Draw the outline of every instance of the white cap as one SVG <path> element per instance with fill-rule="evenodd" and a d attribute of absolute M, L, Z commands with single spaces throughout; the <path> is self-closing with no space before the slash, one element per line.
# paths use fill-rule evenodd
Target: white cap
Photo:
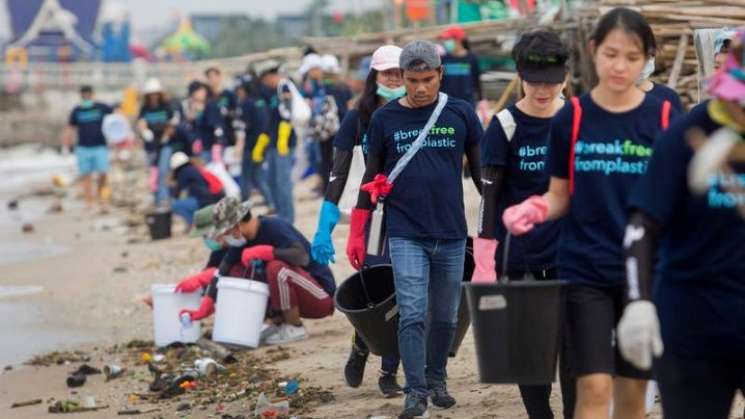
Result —
<path fill-rule="evenodd" d="M 330 54 L 326 54 L 321 57 L 321 62 L 323 71 L 327 73 L 336 74 L 340 73 L 341 70 L 339 61 L 336 56 Z"/>
<path fill-rule="evenodd" d="M 189 158 L 185 153 L 181 152 L 176 152 L 171 156 L 170 161 L 170 166 L 172 170 L 174 170 L 188 163 L 189 163 L 190 159 Z"/>
<path fill-rule="evenodd" d="M 159 93 L 163 91 L 162 86 L 160 82 L 157 78 L 149 78 L 145 83 L 143 87 L 143 94 Z"/>
<path fill-rule="evenodd" d="M 301 76 L 305 75 L 309 71 L 314 68 L 323 68 L 323 61 L 320 55 L 312 53 L 305 56 L 300 67 L 299 72 Z"/>
<path fill-rule="evenodd" d="M 384 45 L 374 51 L 370 64 L 370 68 L 379 71 L 383 71 L 395 68 L 399 68 L 399 61 L 402 50 L 400 47 L 393 45 Z"/>

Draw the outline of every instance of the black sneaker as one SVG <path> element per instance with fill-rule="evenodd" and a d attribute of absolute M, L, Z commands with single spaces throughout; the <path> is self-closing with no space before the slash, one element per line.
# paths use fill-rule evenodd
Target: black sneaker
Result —
<path fill-rule="evenodd" d="M 360 351 L 353 347 L 345 367 L 344 372 L 346 383 L 351 387 L 355 388 L 359 387 L 363 379 L 365 366 L 368 358 L 369 352 Z"/>
<path fill-rule="evenodd" d="M 427 410 L 427 398 L 425 397 L 410 393 L 406 397 L 404 411 L 399 415 L 398 419 L 407 419 L 428 418 L 429 416 Z"/>
<path fill-rule="evenodd" d="M 385 398 L 390 398 L 397 397 L 401 395 L 403 390 L 399 384 L 397 383 L 396 374 L 390 373 L 381 372 L 378 382 L 380 390 Z"/>
<path fill-rule="evenodd" d="M 431 394 L 432 404 L 437 407 L 444 409 L 448 409 L 456 404 L 456 400 L 449 394 L 445 383 L 443 381 L 442 383 L 432 384 L 430 386 L 430 390 Z"/>

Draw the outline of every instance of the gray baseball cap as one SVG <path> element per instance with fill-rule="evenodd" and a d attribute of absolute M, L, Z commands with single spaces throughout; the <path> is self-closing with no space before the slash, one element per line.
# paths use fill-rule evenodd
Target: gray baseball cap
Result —
<path fill-rule="evenodd" d="M 403 70 L 410 70 L 414 62 L 419 61 L 423 62 L 426 66 L 426 68 L 417 68 L 423 70 L 435 70 L 441 66 L 441 59 L 436 47 L 432 42 L 422 40 L 418 40 L 408 43 L 403 49 L 399 58 L 400 68 Z"/>

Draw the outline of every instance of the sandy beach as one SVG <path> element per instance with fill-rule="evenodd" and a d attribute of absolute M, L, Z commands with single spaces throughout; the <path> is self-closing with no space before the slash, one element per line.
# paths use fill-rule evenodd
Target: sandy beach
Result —
<path fill-rule="evenodd" d="M 84 209 L 69 196 L 62 201 L 63 212 L 54 214 L 42 214 L 33 222 L 34 233 L 23 234 L 4 201 L 0 210 L 6 222 L 2 226 L 2 246 L 27 246 L 31 256 L 0 259 L 0 290 L 9 291 L 0 297 L 3 334 L 0 362 L 8 367 L 0 373 L 0 418 L 48 418 L 47 407 L 56 400 L 94 396 L 98 405 L 109 405 L 109 409 L 72 415 L 88 418 L 111 418 L 124 408 L 160 408 L 158 412 L 138 415 L 147 418 L 193 418 L 253 416 L 250 407 L 255 400 L 241 399 L 231 403 L 196 406 L 177 413 L 176 408 L 189 394 L 156 404 L 134 403 L 127 394 L 147 391 L 148 383 L 136 374 L 106 383 L 101 375 L 90 376 L 86 385 L 77 389 L 68 389 L 64 378 L 81 363 L 45 367 L 21 365 L 34 355 L 55 350 L 81 350 L 90 356 L 89 364 L 99 368 L 110 362 L 124 364 L 123 354 L 110 349 L 135 339 L 152 340 L 152 313 L 141 301 L 153 283 L 174 283 L 182 277 L 199 269 L 206 259 L 207 251 L 200 241 L 186 237 L 179 223 L 174 228 L 174 238 L 151 243 L 144 224 L 133 222 L 143 217 L 119 208 L 104 216 Z M 384 399 L 377 389 L 378 358 L 371 355 L 363 385 L 357 389 L 348 388 L 343 381 L 342 369 L 350 347 L 351 328 L 343 314 L 336 312 L 332 318 L 306 322 L 310 339 L 286 346 L 290 357 L 268 365 L 283 375 L 302 377 L 301 386 L 318 386 L 333 393 L 334 401 L 316 406 L 298 417 L 339 418 L 396 417 L 404 398 Z M 458 355 L 449 364 L 449 386 L 459 403 L 447 411 L 430 409 L 431 418 L 527 418 L 516 387 L 479 384 L 472 336 L 470 330 Z M 308 196 L 309 184 L 296 186 L 297 226 L 307 237 L 312 237 L 320 201 Z M 338 284 L 353 272 L 342 253 L 349 226 L 341 224 L 334 233 L 338 262 L 332 266 Z M 470 225 L 473 221 L 478 204 L 478 195 L 470 182 L 465 182 Z M 57 201 L 51 197 L 20 200 L 17 212 L 32 207 L 45 208 Z M 11 410 L 11 403 L 41 398 L 43 403 Z M 561 403 L 556 384 L 552 402 L 555 413 L 560 411 Z M 252 352 L 258 357 L 265 356 L 272 348 L 260 348 Z M 128 365 L 131 371 L 147 371 L 145 366 Z M 660 418 L 659 403 L 650 418 Z M 743 404 L 739 399 L 734 412 L 742 412 Z M 52 246 L 57 252 L 43 252 Z"/>

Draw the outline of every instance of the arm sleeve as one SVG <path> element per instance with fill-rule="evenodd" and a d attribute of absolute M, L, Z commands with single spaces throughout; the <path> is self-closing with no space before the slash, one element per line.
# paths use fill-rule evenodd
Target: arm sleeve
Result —
<path fill-rule="evenodd" d="M 329 183 L 325 195 L 325 200 L 337 205 L 341 197 L 347 182 L 349 171 L 353 157 L 353 153 L 335 148 L 334 153 L 333 165 L 329 179 Z"/>
<path fill-rule="evenodd" d="M 366 169 L 361 182 L 363 184 L 372 181 L 377 174 L 383 173 L 385 157 L 385 150 L 383 142 L 384 133 L 381 125 L 376 115 L 380 114 L 374 114 L 367 133 L 367 147 L 368 151 L 366 161 Z M 364 209 L 370 209 L 372 206 L 370 194 L 360 189 L 357 204 L 357 208 Z"/>
<path fill-rule="evenodd" d="M 495 235 L 498 215 L 497 212 L 497 202 L 502 186 L 504 172 L 503 168 L 494 166 L 487 166 L 482 168 L 482 197 L 478 223 L 478 237 L 490 239 L 494 239 Z"/>
<path fill-rule="evenodd" d="M 661 228 L 659 224 L 643 212 L 639 211 L 633 213 L 627 226 L 624 241 L 624 249 L 626 261 L 626 271 L 628 290 L 628 299 L 633 300 L 651 300 L 652 294 L 653 274 L 656 250 Z"/>
<path fill-rule="evenodd" d="M 289 248 L 274 248 L 274 254 L 275 258 L 279 259 L 291 265 L 300 267 L 307 266 L 310 262 L 310 257 L 308 253 L 300 242 L 294 241 Z"/>
<path fill-rule="evenodd" d="M 479 193 L 483 193 L 482 176 L 480 157 L 480 146 L 478 142 L 474 142 L 465 150 L 466 157 L 469 167 L 472 180 L 475 186 Z"/>
<path fill-rule="evenodd" d="M 468 129 L 464 148 L 472 179 L 477 190 L 481 193 L 481 160 L 480 143 L 484 133 L 481 123 L 473 109 L 469 106 L 466 112 L 466 121 Z"/>
<path fill-rule="evenodd" d="M 472 54 L 471 57 L 471 76 L 473 83 L 474 91 L 476 95 L 476 100 L 483 100 L 483 95 L 480 77 L 481 77 L 481 70 L 480 72 L 478 57 Z"/>
<path fill-rule="evenodd" d="M 562 179 L 569 179 L 569 161 L 571 137 L 572 113 L 573 115 L 572 105 L 568 102 L 554 117 L 551 122 L 549 145 L 547 156 L 547 171 L 551 177 L 556 177 Z"/>

